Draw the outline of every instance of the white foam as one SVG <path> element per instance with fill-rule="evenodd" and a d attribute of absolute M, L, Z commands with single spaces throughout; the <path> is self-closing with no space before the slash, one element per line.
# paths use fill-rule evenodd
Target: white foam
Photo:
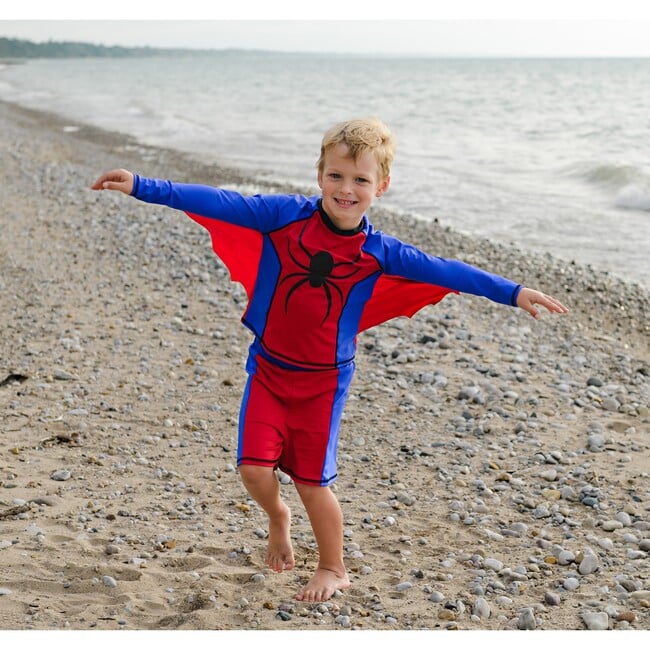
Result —
<path fill-rule="evenodd" d="M 646 211 L 650 211 L 650 188 L 642 188 L 636 185 L 627 185 L 620 190 L 617 195 L 615 201 L 615 206 L 629 209 L 633 209 Z"/>

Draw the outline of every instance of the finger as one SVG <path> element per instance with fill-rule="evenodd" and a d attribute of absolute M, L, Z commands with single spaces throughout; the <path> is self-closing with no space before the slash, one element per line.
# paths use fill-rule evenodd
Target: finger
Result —
<path fill-rule="evenodd" d="M 536 310 L 535 304 L 534 302 L 530 302 L 530 304 L 526 307 L 526 311 L 536 320 L 538 320 L 541 318 L 541 314 L 537 308 Z"/>
<path fill-rule="evenodd" d="M 91 189 L 96 190 L 100 190 L 104 189 L 103 183 L 106 181 L 106 177 L 107 176 L 103 175 L 97 179 L 91 186 Z"/>
<path fill-rule="evenodd" d="M 91 187 L 98 190 L 105 189 L 114 189 L 114 186 L 116 183 L 123 182 L 123 178 L 120 174 L 113 172 L 108 172 L 99 177 Z"/>
<path fill-rule="evenodd" d="M 102 189 L 111 190 L 117 190 L 125 192 L 127 184 L 121 181 L 120 182 L 112 181 L 104 181 L 102 184 Z"/>
<path fill-rule="evenodd" d="M 544 302 L 540 303 L 550 311 L 556 313 L 567 313 L 569 309 L 559 301 L 551 296 L 548 296 L 543 294 Z"/>

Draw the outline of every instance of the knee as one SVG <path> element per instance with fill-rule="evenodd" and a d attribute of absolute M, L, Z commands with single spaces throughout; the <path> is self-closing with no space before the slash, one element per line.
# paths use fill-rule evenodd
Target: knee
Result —
<path fill-rule="evenodd" d="M 243 482 L 247 485 L 258 485 L 267 483 L 274 475 L 274 471 L 273 467 L 243 464 L 241 464 L 238 469 Z"/>
<path fill-rule="evenodd" d="M 332 491 L 328 487 L 322 486 L 315 486 L 295 483 L 295 486 L 300 498 L 305 506 L 308 507 L 313 503 L 322 503 L 323 499 L 327 499 L 329 500 L 335 497 Z"/>

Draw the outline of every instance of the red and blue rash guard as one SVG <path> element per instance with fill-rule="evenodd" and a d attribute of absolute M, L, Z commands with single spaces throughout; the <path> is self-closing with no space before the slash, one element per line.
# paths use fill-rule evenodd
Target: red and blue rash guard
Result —
<path fill-rule="evenodd" d="M 265 195 L 245 196 L 230 190 L 142 177 L 135 175 L 132 195 L 141 200 L 182 210 L 209 231 L 214 250 L 229 269 L 232 279 L 244 284 L 249 300 L 242 322 L 256 335 L 264 355 L 286 367 L 312 370 L 342 367 L 354 359 L 358 332 L 400 315 L 411 316 L 425 305 L 438 303 L 448 292 L 460 292 L 483 296 L 502 304 L 515 305 L 521 285 L 459 261 L 435 257 L 373 228 L 365 216 L 357 230 L 340 231 L 322 209 L 319 197 L 295 195 Z"/>

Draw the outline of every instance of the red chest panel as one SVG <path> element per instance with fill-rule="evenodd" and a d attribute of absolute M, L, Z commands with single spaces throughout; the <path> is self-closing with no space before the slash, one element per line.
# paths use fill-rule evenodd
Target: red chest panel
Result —
<path fill-rule="evenodd" d="M 264 337 L 264 345 L 272 354 L 288 361 L 299 360 L 302 366 L 306 363 L 319 367 L 336 363 L 340 322 L 354 286 L 379 270 L 376 259 L 360 250 L 366 235 L 362 232 L 352 235 L 339 235 L 330 230 L 319 217 L 293 223 L 271 234 L 270 237 L 280 263 L 280 270 L 269 312 Z"/>

